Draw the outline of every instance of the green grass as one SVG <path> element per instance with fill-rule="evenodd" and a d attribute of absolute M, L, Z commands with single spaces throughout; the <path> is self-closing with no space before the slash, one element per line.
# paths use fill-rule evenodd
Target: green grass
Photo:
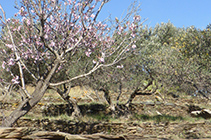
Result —
<path fill-rule="evenodd" d="M 184 120 L 190 122 L 194 123 L 197 122 L 203 121 L 204 122 L 206 120 L 206 122 L 210 122 L 211 124 L 211 119 L 204 119 L 203 117 L 193 117 L 189 116 L 191 117 L 185 117 Z"/>
<path fill-rule="evenodd" d="M 187 117 L 177 116 L 163 115 L 159 115 L 151 116 L 143 114 L 135 114 L 134 116 L 133 114 L 133 119 L 135 119 L 140 122 L 147 121 L 163 122 L 179 122 L 177 121 L 181 122 L 181 121 L 185 122 L 189 122 L 193 123 L 202 121 L 202 122 L 206 120 L 206 121 L 211 123 L 211 119 L 205 119 L 201 117 L 197 117 L 185 116 Z"/>
<path fill-rule="evenodd" d="M 65 114 L 62 114 L 58 116 L 40 116 L 42 115 L 38 116 L 35 116 L 31 114 L 32 115 L 25 114 L 27 115 L 25 115 L 21 118 L 28 119 L 32 119 L 30 120 L 35 119 L 41 119 L 39 120 L 43 119 L 56 120 L 72 120 L 72 119 L 69 115 Z"/>
<path fill-rule="evenodd" d="M 91 118 L 97 121 L 108 121 L 113 120 L 112 116 L 110 115 L 106 115 L 102 113 L 98 113 L 100 114 L 90 114 L 86 115 L 88 117 L 86 118 Z"/>
<path fill-rule="evenodd" d="M 164 115 L 158 115 L 152 116 L 141 114 L 142 115 L 136 114 L 135 113 L 134 118 L 140 121 L 148 121 L 163 122 L 167 122 L 178 121 L 182 121 L 186 118 L 180 116 L 176 116 Z"/>

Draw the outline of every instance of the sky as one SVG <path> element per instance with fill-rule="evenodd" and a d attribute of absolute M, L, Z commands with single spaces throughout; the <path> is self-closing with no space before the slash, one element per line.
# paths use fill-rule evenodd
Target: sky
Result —
<path fill-rule="evenodd" d="M 153 27 L 157 24 L 162 22 L 166 23 L 169 21 L 175 25 L 177 27 L 185 27 L 195 26 L 196 28 L 205 29 L 208 24 L 211 23 L 211 0 L 138 0 L 136 1 L 140 2 L 142 11 L 140 13 L 140 17 L 141 15 L 142 19 L 147 19 L 147 20 L 144 24 L 148 25 L 149 27 Z M 111 0 L 103 7 L 103 11 L 100 14 L 99 20 L 106 19 L 104 18 L 108 17 L 111 13 L 112 17 L 116 17 L 120 18 L 122 14 L 122 13 L 126 12 L 128 7 L 134 0 Z M 14 7 L 14 1 L 16 0 L 0 0 L 0 3 L 4 9 L 6 13 L 8 18 L 12 17 L 17 11 Z"/>

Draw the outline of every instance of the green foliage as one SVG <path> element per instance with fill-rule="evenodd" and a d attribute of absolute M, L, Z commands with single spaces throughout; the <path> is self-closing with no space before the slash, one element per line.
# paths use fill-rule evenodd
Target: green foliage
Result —
<path fill-rule="evenodd" d="M 187 28 L 188 29 L 175 27 L 172 23 L 168 22 L 169 23 L 162 23 L 157 25 L 153 28 L 143 27 L 139 29 L 140 36 L 136 43 L 137 48 L 129 54 L 127 58 L 121 61 L 113 67 L 100 69 L 97 73 L 90 78 L 95 88 L 101 86 L 108 87 L 108 89 L 113 90 L 117 92 L 121 91 L 120 86 L 129 93 L 138 87 L 142 89 L 146 86 L 147 83 L 154 81 L 154 86 L 148 87 L 147 91 L 148 90 L 152 90 L 157 84 L 160 89 L 158 90 L 166 93 L 173 92 L 192 94 L 200 90 L 205 92 L 208 96 L 210 93 L 211 73 L 210 69 L 211 65 L 210 58 L 211 54 L 209 45 L 210 41 L 210 30 L 208 29 L 202 31 L 193 27 Z M 118 66 L 123 66 L 122 68 L 118 68 Z"/>
<path fill-rule="evenodd" d="M 160 84 L 161 91 L 168 92 L 182 92 L 190 94 L 200 90 L 209 95 L 211 90 L 211 68 L 211 49 L 210 45 L 211 39 L 210 23 L 205 30 L 196 29 L 193 26 L 188 28 L 177 28 L 171 22 L 165 23 L 157 24 L 154 28 L 142 27 L 139 28 L 139 38 L 135 43 L 137 47 L 133 49 L 133 51 L 126 53 L 127 58 L 122 60 L 112 67 L 103 67 L 90 76 L 73 81 L 72 84 L 77 85 L 81 85 L 86 84 L 95 89 L 99 89 L 101 87 L 106 87 L 110 90 L 118 92 L 122 89 L 126 90 L 129 93 L 138 87 L 143 89 L 149 82 L 154 81 L 154 86 L 148 87 L 148 90 L 152 90 L 156 84 Z M 62 69 L 54 75 L 51 82 L 58 82 L 90 71 L 94 64 L 92 59 L 101 54 L 97 51 L 88 57 L 84 56 L 85 48 L 78 49 L 76 55 L 68 54 L 65 59 L 69 61 L 61 65 Z M 39 69 L 35 63 L 29 59 L 24 63 L 27 65 L 32 65 L 29 71 L 37 71 L 38 68 L 41 75 L 45 75 L 45 71 L 53 66 L 46 67 L 45 63 L 51 63 L 51 60 L 47 60 L 43 61 L 43 64 L 39 64 Z M 111 38 L 116 40 L 116 46 L 120 45 L 122 39 L 117 33 Z M 1 76 L 2 79 L 10 79 L 11 77 L 10 72 L 4 72 Z M 32 81 L 32 77 L 24 69 L 24 74 L 26 81 Z M 18 70 L 17 66 L 11 67 L 14 74 L 18 75 Z M 2 38 L 0 50 L 5 49 L 3 42 L 7 42 Z M 116 58 L 111 57 L 106 61 L 110 62 Z M 129 43 L 125 41 L 122 45 L 126 45 Z M 3 58 L 0 58 L 1 60 L 0 64 L 2 64 Z M 2 34 L 5 33 L 3 29 Z"/>
<path fill-rule="evenodd" d="M 186 28 L 188 29 L 177 28 L 170 23 L 163 24 L 157 25 L 154 29 L 150 29 L 150 36 L 145 40 L 139 39 L 143 42 L 140 45 L 145 55 L 142 55 L 142 59 L 147 60 L 148 63 L 144 63 L 148 68 L 152 72 L 153 72 L 157 80 L 164 85 L 167 91 L 173 88 L 177 91 L 188 93 L 192 93 L 198 90 L 203 90 L 206 92 L 208 92 L 210 88 L 210 81 L 208 77 L 211 77 L 210 68 L 210 49 L 209 45 L 210 41 L 210 32 L 208 29 L 203 31 L 193 28 L 195 27 Z"/>

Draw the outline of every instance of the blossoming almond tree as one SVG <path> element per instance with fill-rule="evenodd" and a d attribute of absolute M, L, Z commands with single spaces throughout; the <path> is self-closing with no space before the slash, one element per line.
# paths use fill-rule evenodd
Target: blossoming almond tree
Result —
<path fill-rule="evenodd" d="M 110 0 L 63 0 L 62 2 L 58 0 L 21 0 L 20 3 L 19 12 L 15 14 L 15 19 L 6 19 L 5 13 L 0 4 L 1 12 L 2 10 L 1 20 L 3 27 L 1 40 L 3 44 L 1 48 L 2 68 L 11 74 L 11 81 L 6 81 L 5 79 L 1 79 L 1 83 L 10 83 L 10 85 L 18 85 L 24 95 L 18 107 L 8 116 L 3 119 L 2 126 L 12 126 L 17 120 L 28 112 L 40 101 L 48 88 L 55 89 L 65 100 L 71 100 L 64 95 L 68 90 L 68 88 L 63 91 L 58 88 L 59 86 L 70 83 L 75 80 L 89 75 L 93 73 L 98 69 L 102 67 L 108 67 L 116 64 L 123 59 L 127 57 L 127 52 L 135 48 L 134 43 L 136 39 L 136 31 L 140 24 L 140 17 L 133 13 L 138 9 L 135 9 L 128 13 L 121 21 L 117 19 L 112 24 L 108 24 L 104 21 L 98 21 L 97 18 L 104 4 Z M 90 60 L 87 64 L 84 73 L 80 73 L 73 76 L 74 77 L 67 76 L 63 79 L 59 78 L 55 81 L 55 74 L 66 74 L 62 69 L 67 69 L 72 70 L 69 66 L 73 58 L 78 58 L 78 63 L 80 58 L 85 57 Z M 26 89 L 26 79 L 29 80 L 29 76 L 36 85 L 34 92 L 30 94 Z M 12 69 L 16 66 L 18 69 L 18 73 Z M 121 43 L 115 43 L 120 37 Z M 128 17 L 132 15 L 134 16 L 133 20 Z"/>

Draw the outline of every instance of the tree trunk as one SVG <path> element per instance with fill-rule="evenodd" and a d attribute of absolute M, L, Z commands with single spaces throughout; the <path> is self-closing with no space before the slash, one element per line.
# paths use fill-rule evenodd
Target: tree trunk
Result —
<path fill-rule="evenodd" d="M 11 127 L 19 118 L 23 116 L 30 111 L 30 109 L 36 105 L 42 98 L 46 91 L 48 87 L 48 83 L 42 82 L 44 81 L 39 81 L 37 85 L 36 86 L 35 90 L 32 94 L 32 98 L 28 99 L 25 99 L 10 115 L 3 119 L 2 124 L 1 126 L 4 127 Z"/>
<path fill-rule="evenodd" d="M 75 118 L 80 118 L 82 116 L 81 111 L 77 103 L 77 101 L 75 101 L 72 99 L 70 99 L 71 102 L 73 106 L 74 112 L 73 110 L 72 117 Z"/>
<path fill-rule="evenodd" d="M 72 99 L 71 99 L 69 95 L 68 96 L 69 91 L 66 91 L 62 92 L 61 90 L 57 89 L 57 91 L 59 94 L 63 99 L 64 100 L 69 104 L 69 107 L 72 103 L 73 107 L 73 111 L 74 110 L 72 114 L 72 117 L 77 118 L 81 117 L 82 115 L 80 109 L 77 104 L 77 101 L 75 101 Z"/>
<path fill-rule="evenodd" d="M 113 117 L 115 116 L 115 112 L 116 108 L 114 103 L 112 101 L 110 96 L 109 91 L 107 87 L 103 88 L 100 88 L 99 91 L 103 91 L 104 92 L 104 96 L 109 105 L 109 108 L 111 112 Z"/>
<path fill-rule="evenodd" d="M 54 61 L 55 62 L 53 67 L 50 71 L 45 80 L 39 80 L 37 83 L 36 88 L 35 86 L 35 91 L 32 93 L 31 98 L 27 98 L 22 102 L 21 103 L 10 115 L 3 119 L 1 127 L 9 127 L 13 125 L 19 118 L 23 116 L 31 110 L 42 98 L 46 91 L 49 86 L 49 84 L 50 80 L 58 67 L 61 61 L 59 58 Z"/>
<path fill-rule="evenodd" d="M 130 96 L 128 100 L 125 105 L 127 107 L 129 107 L 131 104 L 134 98 L 136 97 L 138 89 L 135 89 L 134 91 Z"/>

